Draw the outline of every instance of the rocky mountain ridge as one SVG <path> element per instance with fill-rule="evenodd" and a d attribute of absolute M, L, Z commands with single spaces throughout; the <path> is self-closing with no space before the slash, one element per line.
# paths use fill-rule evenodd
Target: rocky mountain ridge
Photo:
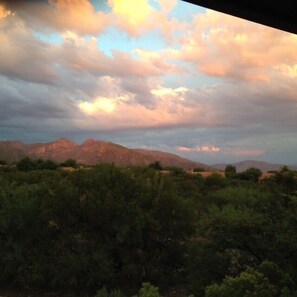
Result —
<path fill-rule="evenodd" d="M 174 166 L 189 169 L 197 167 L 204 168 L 207 170 L 214 170 L 209 166 L 202 163 L 191 161 L 174 154 L 164 152 L 141 149 L 130 149 L 120 145 L 110 142 L 101 141 L 92 139 L 88 139 L 81 144 L 78 144 L 66 138 L 62 138 L 55 141 L 46 143 L 40 143 L 26 144 L 19 141 L 0 141 L 0 158 L 10 162 L 18 161 L 20 159 L 27 156 L 33 159 L 49 159 L 58 162 L 62 162 L 68 159 L 73 159 L 80 163 L 87 165 L 93 165 L 99 163 L 113 163 L 117 165 L 124 166 L 136 165 L 145 166 L 158 161 L 163 167 L 170 166 Z"/>

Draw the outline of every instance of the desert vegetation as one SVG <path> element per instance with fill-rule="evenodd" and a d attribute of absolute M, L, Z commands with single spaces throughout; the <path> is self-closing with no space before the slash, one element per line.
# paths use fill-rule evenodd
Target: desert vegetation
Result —
<path fill-rule="evenodd" d="M 12 166 L 2 161 L 0 168 L 0 287 L 5 291 L 36 292 L 57 292 L 102 297 L 115 296 L 188 296 L 193 295 L 197 297 L 236 296 L 292 297 L 297 295 L 297 233 L 297 173 L 285 167 L 270 177 L 260 182 L 254 177 L 260 174 L 253 169 L 239 175 L 230 167 L 226 178 L 216 174 L 205 177 L 199 174 L 188 174 L 182 170 L 173 170 L 168 174 L 164 174 L 154 166 L 117 167 L 111 164 L 99 164 L 84 170 L 71 160 L 63 163 L 77 168 L 71 172 L 61 170 L 61 165 L 50 161 L 33 161 L 27 158 Z"/>

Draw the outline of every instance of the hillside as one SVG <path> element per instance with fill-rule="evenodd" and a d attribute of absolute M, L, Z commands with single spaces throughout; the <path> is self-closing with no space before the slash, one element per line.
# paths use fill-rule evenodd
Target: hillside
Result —
<path fill-rule="evenodd" d="M 45 143 L 41 143 L 25 144 L 19 141 L 6 141 L 0 142 L 0 158 L 12 162 L 16 161 L 25 156 L 35 159 L 39 158 L 52 160 L 56 162 L 62 162 L 68 159 L 74 159 L 79 163 L 89 165 L 93 165 L 99 163 L 114 163 L 122 166 L 135 165 L 146 166 L 158 160 L 163 167 L 170 166 L 175 166 L 187 169 L 198 167 L 202 167 L 210 171 L 210 166 L 198 162 L 194 162 L 180 157 L 180 156 L 164 152 L 139 149 L 130 149 L 114 143 L 88 139 L 80 145 L 66 138 L 63 138 L 56 141 Z"/>
<path fill-rule="evenodd" d="M 150 157 L 154 160 L 160 160 L 161 164 L 164 166 L 177 166 L 182 168 L 189 169 L 197 167 L 204 168 L 207 170 L 213 170 L 215 169 L 205 164 L 198 162 L 191 161 L 187 159 L 181 157 L 177 155 L 160 151 L 155 151 L 143 149 L 133 149 L 133 151 L 140 153 L 146 156 Z"/>

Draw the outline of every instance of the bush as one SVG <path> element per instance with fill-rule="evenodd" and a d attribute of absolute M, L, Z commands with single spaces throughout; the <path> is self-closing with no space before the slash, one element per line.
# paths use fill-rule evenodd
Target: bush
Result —
<path fill-rule="evenodd" d="M 117 289 L 111 290 L 109 294 L 107 290 L 105 287 L 104 287 L 97 291 L 97 292 L 95 296 L 96 297 L 125 297 L 125 296 L 122 292 L 121 290 Z"/>
<path fill-rule="evenodd" d="M 148 282 L 144 283 L 143 283 L 141 288 L 139 292 L 139 297 L 160 297 L 159 291 L 158 287 L 153 286 L 153 285 Z"/>

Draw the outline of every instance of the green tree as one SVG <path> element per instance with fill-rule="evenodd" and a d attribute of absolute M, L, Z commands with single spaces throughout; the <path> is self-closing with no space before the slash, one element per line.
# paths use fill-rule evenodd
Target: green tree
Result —
<path fill-rule="evenodd" d="M 259 180 L 259 178 L 262 174 L 261 170 L 257 168 L 251 167 L 244 171 L 239 174 L 238 176 L 240 179 L 249 181 L 254 182 L 258 182 Z"/>
<path fill-rule="evenodd" d="M 238 275 L 234 277 L 226 276 L 221 284 L 214 284 L 207 287 L 205 297 L 227 297 L 231 296 L 238 297 L 288 297 L 293 297 L 297 296 L 297 292 L 295 290 L 295 284 L 290 276 L 282 271 L 275 263 L 265 260 L 255 269 L 249 267 Z"/>
<path fill-rule="evenodd" d="M 283 166 L 280 171 L 276 172 L 275 176 L 271 178 L 276 182 L 276 183 L 279 187 L 280 191 L 285 194 L 291 194 L 297 190 L 297 172 L 289 169 L 287 166 Z"/>
<path fill-rule="evenodd" d="M 18 170 L 23 171 L 28 171 L 36 169 L 36 163 L 28 157 L 24 157 L 24 158 L 17 162 L 16 165 Z"/>
<path fill-rule="evenodd" d="M 195 167 L 194 169 L 193 167 L 193 172 L 205 172 L 206 171 L 205 168 L 201 167 Z"/>
<path fill-rule="evenodd" d="M 63 162 L 60 164 L 62 168 L 63 167 L 68 167 L 77 168 L 78 166 L 77 162 L 75 161 L 77 160 L 71 159 L 67 159 L 67 160 Z"/>
<path fill-rule="evenodd" d="M 236 167 L 230 164 L 226 166 L 225 171 L 225 177 L 230 178 L 234 177 L 236 174 Z"/>
<path fill-rule="evenodd" d="M 217 173 L 213 173 L 205 178 L 205 185 L 208 190 L 216 190 L 222 188 L 226 185 L 226 181 L 224 177 Z"/>
<path fill-rule="evenodd" d="M 37 160 L 37 169 L 44 170 L 54 170 L 58 168 L 58 163 L 57 165 L 54 161 L 50 160 Z"/>
<path fill-rule="evenodd" d="M 185 173 L 184 169 L 176 166 L 168 166 L 164 168 L 164 170 L 168 170 L 169 171 L 174 175 L 181 175 Z"/>
<path fill-rule="evenodd" d="M 149 163 L 149 168 L 152 168 L 158 170 L 162 170 L 163 168 L 160 163 L 160 161 L 156 161 L 154 162 L 150 164 Z"/>
<path fill-rule="evenodd" d="M 249 268 L 236 277 L 232 277 L 226 276 L 221 284 L 214 284 L 206 288 L 206 292 L 205 297 L 254 297 L 272 297 L 276 296 L 276 291 L 275 287 L 269 280 L 264 274 L 250 268 Z"/>
<path fill-rule="evenodd" d="M 7 162 L 5 160 L 1 159 L 0 160 L 0 166 L 7 165 Z"/>

